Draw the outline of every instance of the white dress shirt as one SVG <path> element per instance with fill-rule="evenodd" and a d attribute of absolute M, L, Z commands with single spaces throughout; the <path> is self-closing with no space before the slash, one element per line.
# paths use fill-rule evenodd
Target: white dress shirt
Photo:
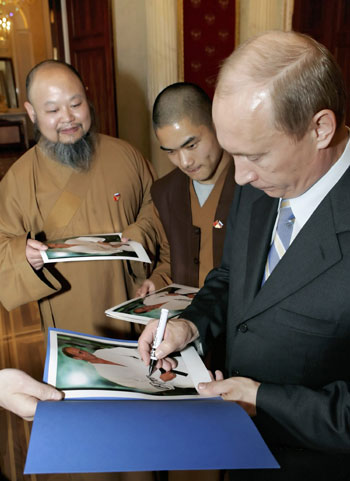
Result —
<path fill-rule="evenodd" d="M 322 201 L 341 178 L 350 165 L 350 140 L 348 140 L 347 144 L 341 156 L 331 168 L 313 185 L 303 194 L 297 197 L 288 199 L 295 218 L 291 240 L 292 242 Z M 272 235 L 271 242 L 272 243 L 277 225 L 280 205 L 282 199 L 279 200 L 278 213 Z"/>

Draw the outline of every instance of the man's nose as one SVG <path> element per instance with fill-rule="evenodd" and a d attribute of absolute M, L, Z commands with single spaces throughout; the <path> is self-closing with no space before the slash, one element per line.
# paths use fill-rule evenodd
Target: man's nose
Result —
<path fill-rule="evenodd" d="M 62 112 L 61 118 L 62 122 L 70 122 L 74 120 L 74 114 L 71 108 L 70 107 L 66 107 L 64 108 L 63 108 L 61 112 Z"/>
<path fill-rule="evenodd" d="M 253 166 L 250 161 L 244 158 L 239 156 L 234 156 L 235 172 L 235 180 L 238 185 L 245 185 L 253 182 L 257 180 L 258 176 L 255 171 Z"/>
<path fill-rule="evenodd" d="M 191 156 L 191 153 L 185 150 L 180 150 L 179 155 L 180 166 L 185 169 L 189 167 L 193 164 L 193 160 Z"/>

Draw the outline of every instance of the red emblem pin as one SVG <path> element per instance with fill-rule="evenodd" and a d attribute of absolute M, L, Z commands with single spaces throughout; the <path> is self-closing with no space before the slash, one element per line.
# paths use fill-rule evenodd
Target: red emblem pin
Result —
<path fill-rule="evenodd" d="M 120 193 L 114 193 L 113 196 L 114 201 L 119 201 L 120 197 Z"/>
<path fill-rule="evenodd" d="M 213 222 L 213 227 L 217 229 L 221 229 L 222 228 L 224 224 L 219 220 L 217 220 Z"/>

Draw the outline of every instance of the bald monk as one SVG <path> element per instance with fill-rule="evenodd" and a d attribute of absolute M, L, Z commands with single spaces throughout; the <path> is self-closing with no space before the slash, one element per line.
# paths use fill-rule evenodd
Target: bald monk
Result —
<path fill-rule="evenodd" d="M 150 190 L 154 177 L 151 167 L 137 150 L 124 141 L 96 133 L 91 109 L 86 97 L 85 88 L 79 73 L 69 65 L 58 61 L 48 60 L 39 64 L 30 71 L 27 78 L 27 101 L 24 105 L 35 128 L 38 143 L 21 157 L 10 169 L 0 184 L 0 300 L 6 309 L 10 310 L 25 303 L 38 300 L 44 325 L 80 331 L 91 334 L 123 336 L 127 323 L 109 320 L 104 314 L 105 309 L 122 302 L 133 296 L 137 287 L 145 278 L 142 263 L 121 261 L 97 261 L 66 263 L 44 266 L 40 252 L 47 248 L 42 241 L 88 234 L 122 232 L 125 237 L 142 243 L 149 252 L 154 251 L 155 233 L 151 223 L 151 203 Z"/>
<path fill-rule="evenodd" d="M 222 149 L 217 140 L 211 113 L 211 98 L 198 86 L 192 83 L 180 82 L 168 86 L 158 94 L 153 107 L 153 127 L 161 148 L 176 168 L 170 173 L 153 184 L 151 191 L 154 208 L 154 221 L 160 240 L 159 261 L 156 268 L 138 291 L 141 296 L 160 288 L 172 282 L 201 288 L 209 271 L 220 264 L 226 228 L 226 221 L 234 191 L 234 166 L 232 157 Z"/>

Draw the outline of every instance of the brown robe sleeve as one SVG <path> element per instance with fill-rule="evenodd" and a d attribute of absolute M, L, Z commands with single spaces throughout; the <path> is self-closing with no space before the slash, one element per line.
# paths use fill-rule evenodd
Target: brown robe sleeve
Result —
<path fill-rule="evenodd" d="M 40 271 L 40 276 L 30 265 L 25 254 L 26 242 L 30 229 L 27 219 L 30 215 L 30 204 L 27 200 L 28 192 L 28 185 L 19 186 L 13 173 L 9 171 L 0 184 L 0 204 L 1 208 L 0 219 L 0 300 L 4 307 L 9 310 L 31 301 L 38 300 L 55 292 L 61 288 L 60 284 L 45 268 Z"/>
<path fill-rule="evenodd" d="M 157 237 L 159 246 L 159 255 L 156 267 L 153 271 L 149 279 L 154 283 L 156 289 L 159 289 L 168 285 L 172 283 L 171 275 L 170 252 L 170 248 L 168 240 L 159 216 L 158 210 L 156 208 L 153 203 L 152 216 L 153 222 L 155 229 L 157 233 Z"/>
<path fill-rule="evenodd" d="M 152 220 L 152 203 L 150 191 L 151 186 L 155 179 L 156 175 L 150 163 L 143 158 L 139 152 L 133 149 L 132 152 L 137 165 L 142 184 L 142 204 L 134 223 L 130 224 L 123 232 L 124 236 L 141 243 L 147 251 L 154 255 L 155 251 L 155 246 L 156 234 Z"/>
<path fill-rule="evenodd" d="M 156 251 L 156 232 L 152 220 L 152 203 L 150 189 L 156 177 L 156 173 L 150 163 L 144 159 L 140 153 L 136 149 L 132 149 L 132 153 L 141 179 L 142 187 L 142 204 L 137 216 L 135 222 L 127 226 L 123 232 L 123 236 L 130 239 L 141 243 L 150 257 L 151 261 L 154 259 Z M 143 263 L 130 261 L 129 263 L 130 269 L 135 277 L 136 283 L 135 290 L 145 279 L 150 271 L 150 265 L 144 265 Z"/>

